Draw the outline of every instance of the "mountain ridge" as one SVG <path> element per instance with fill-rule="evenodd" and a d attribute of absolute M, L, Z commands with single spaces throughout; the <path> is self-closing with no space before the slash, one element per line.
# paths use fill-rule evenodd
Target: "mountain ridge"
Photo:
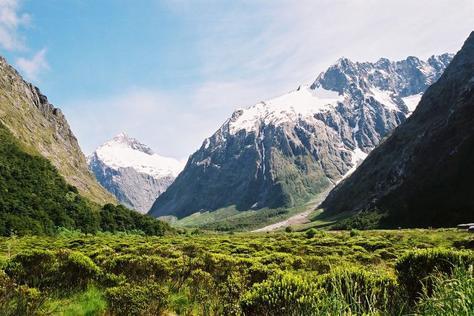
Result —
<path fill-rule="evenodd" d="M 257 209 L 267 207 L 289 207 L 302 204 L 336 183 L 353 171 L 360 160 L 411 113 L 405 100 L 421 93 L 435 80 L 439 77 L 451 58 L 448 53 L 422 61 L 415 57 L 393 63 L 385 59 L 374 63 L 356 63 L 343 58 L 318 76 L 312 85 L 304 86 L 282 96 L 258 103 L 245 109 L 238 109 L 211 137 L 206 138 L 199 150 L 190 157 L 183 171 L 165 193 L 158 197 L 150 211 L 153 216 L 174 215 L 180 218 L 199 211 L 210 211 L 233 205 L 239 210 Z"/>
<path fill-rule="evenodd" d="M 474 156 L 474 31 L 469 37 L 439 80 L 426 91 L 413 115 L 395 130 L 393 134 L 371 153 L 354 174 L 337 186 L 321 205 L 329 214 L 344 212 L 357 212 L 376 211 L 383 216 L 379 225 L 391 227 L 401 225 L 405 227 L 430 226 L 448 226 L 464 221 L 470 221 L 474 212 L 473 193 L 471 180 L 474 175 L 474 170 L 471 163 Z"/>
<path fill-rule="evenodd" d="M 42 155 L 51 161 L 68 183 L 77 187 L 81 194 L 100 204 L 115 201 L 112 195 L 99 185 L 88 170 L 85 157 L 80 148 L 78 142 L 61 110 L 53 106 L 37 87 L 25 81 L 17 71 L 7 63 L 6 59 L 0 56 L 0 120 L 29 152 Z"/>

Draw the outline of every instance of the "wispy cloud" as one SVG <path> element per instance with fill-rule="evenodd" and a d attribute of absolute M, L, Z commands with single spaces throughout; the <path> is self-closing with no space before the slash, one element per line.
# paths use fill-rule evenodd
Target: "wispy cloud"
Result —
<path fill-rule="evenodd" d="M 214 0 L 198 0 L 194 1 L 168 0 L 170 10 L 192 29 L 195 36 L 201 80 L 192 86 L 171 91 L 155 87 L 131 89 L 121 95 L 103 99 L 83 100 L 67 106 L 71 110 L 69 117 L 86 151 L 90 152 L 101 142 L 119 132 L 124 130 L 150 144 L 157 152 L 181 158 L 192 153 L 204 139 L 217 129 L 235 108 L 250 105 L 286 92 L 304 83 L 311 83 L 321 71 L 342 56 L 362 61 L 385 57 L 396 59 L 414 55 L 426 58 L 432 54 L 456 51 L 470 32 L 474 23 L 474 0 L 457 0 L 455 5 L 449 0 L 394 0 L 390 1 L 368 0 L 305 0 L 241 1 L 225 2 Z"/>
<path fill-rule="evenodd" d="M 0 0 L 0 46 L 5 49 L 10 51 L 23 49 L 25 47 L 24 40 L 17 30 L 22 26 L 25 26 L 29 24 L 30 20 L 30 14 L 20 12 L 19 0 Z"/>
<path fill-rule="evenodd" d="M 30 57 L 24 57 L 30 50 L 22 33 L 22 29 L 27 28 L 31 23 L 31 15 L 22 11 L 21 4 L 21 0 L 0 0 L 0 47 L 4 50 L 12 52 L 16 56 L 15 63 L 18 68 L 28 80 L 37 81 L 42 71 L 50 69 L 46 57 L 46 49 L 44 48 L 40 50 Z"/>
<path fill-rule="evenodd" d="M 44 47 L 30 58 L 26 58 L 22 57 L 16 59 L 16 64 L 20 71 L 25 75 L 27 79 L 37 81 L 40 74 L 42 72 L 49 69 L 48 63 L 46 59 L 46 53 L 47 51 Z"/>
<path fill-rule="evenodd" d="M 238 78 L 253 81 L 267 81 L 268 86 L 274 86 L 273 94 L 278 93 L 278 89 L 285 90 L 294 85 L 314 79 L 320 71 L 342 55 L 357 60 L 374 60 L 383 56 L 394 59 L 403 58 L 410 54 L 426 57 L 431 54 L 456 51 L 470 32 L 474 23 L 474 0 L 458 0 L 455 6 L 450 0 L 405 0 L 389 1 L 367 0 L 301 0 L 297 2 L 285 0 L 274 0 L 263 5 L 256 2 L 244 1 L 238 6 L 225 10 L 219 10 L 218 19 L 215 13 L 207 3 L 213 1 L 198 1 L 201 7 L 193 12 L 199 12 L 200 40 L 204 74 L 215 82 Z M 175 7 L 181 4 L 183 8 L 183 14 L 189 14 L 189 3 L 173 1 Z M 206 23 L 207 19 L 214 23 Z"/>

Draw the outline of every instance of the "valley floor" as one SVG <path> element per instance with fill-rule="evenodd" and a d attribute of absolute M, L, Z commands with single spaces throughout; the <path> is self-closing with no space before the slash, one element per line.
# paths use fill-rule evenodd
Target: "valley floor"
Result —
<path fill-rule="evenodd" d="M 267 232 L 281 230 L 289 226 L 294 227 L 298 230 L 315 226 L 324 226 L 326 223 L 324 217 L 312 226 L 311 222 L 315 216 L 322 215 L 320 210 L 316 210 L 318 206 L 330 192 L 331 187 L 304 204 L 289 208 L 280 208 L 272 209 L 266 208 L 257 210 L 239 211 L 232 206 L 220 209 L 210 212 L 198 212 L 178 220 L 171 220 L 167 217 L 160 218 L 177 227 L 196 228 L 207 230 L 225 232 L 238 231 Z M 332 223 L 332 221 L 329 217 L 327 224 Z"/>
<path fill-rule="evenodd" d="M 347 313 L 389 314 L 400 308 L 397 312 L 408 313 L 420 311 L 425 306 L 415 302 L 408 306 L 398 304 L 400 299 L 407 301 L 410 295 L 422 295 L 421 288 L 414 294 L 412 286 L 419 286 L 417 278 L 423 278 L 449 260 L 458 265 L 462 257 L 469 264 L 474 264 L 474 239 L 470 234 L 452 229 L 429 230 L 319 231 L 313 229 L 302 233 L 271 232 L 267 233 L 202 234 L 187 233 L 162 237 L 151 237 L 132 234 L 107 234 L 87 235 L 71 232 L 55 237 L 22 237 L 0 238 L 0 315 L 32 314 L 73 315 L 90 314 L 135 315 L 243 315 L 291 315 L 319 315 Z M 471 272 L 460 271 L 471 287 L 463 294 L 474 296 L 474 279 Z M 474 311 L 473 301 L 465 303 L 469 311 Z M 350 288 L 354 292 L 347 293 L 336 289 Z M 419 268 L 413 276 L 412 267 Z M 427 296 L 422 302 L 431 302 Z"/>

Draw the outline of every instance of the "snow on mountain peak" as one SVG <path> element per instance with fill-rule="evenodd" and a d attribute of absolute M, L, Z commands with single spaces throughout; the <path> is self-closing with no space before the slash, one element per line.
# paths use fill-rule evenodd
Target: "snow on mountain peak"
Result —
<path fill-rule="evenodd" d="M 438 78 L 440 74 L 451 58 L 449 54 L 434 56 L 425 61 L 412 56 L 400 61 L 391 61 L 384 57 L 374 63 L 366 62 L 355 62 L 343 57 L 318 76 L 312 85 L 304 85 L 291 92 L 269 100 L 260 102 L 247 108 L 236 110 L 228 121 L 222 126 L 233 136 L 240 131 L 251 132 L 258 132 L 261 126 L 268 125 L 278 126 L 288 122 L 295 122 L 301 119 L 311 119 L 315 114 L 333 110 L 340 104 L 345 105 L 346 108 L 351 108 L 354 102 L 360 102 L 360 97 L 371 98 L 388 111 L 397 113 L 401 112 L 404 116 L 408 116 L 412 113 L 424 90 Z"/>
<path fill-rule="evenodd" d="M 235 134 L 241 130 L 249 132 L 258 130 L 260 124 L 271 125 L 277 126 L 288 121 L 294 121 L 299 118 L 305 118 L 312 116 L 316 113 L 325 111 L 336 106 L 338 102 L 342 102 L 345 98 L 337 93 L 339 92 L 327 90 L 320 87 L 313 89 L 306 85 L 298 87 L 298 89 L 267 101 L 263 101 L 247 108 L 235 111 L 229 123 L 229 130 L 231 134 Z"/>
<path fill-rule="evenodd" d="M 106 165 L 112 169 L 127 168 L 132 168 L 139 172 L 148 174 L 157 179 L 168 176 L 176 177 L 184 167 L 184 162 L 172 158 L 164 157 L 154 153 L 147 145 L 143 144 L 136 139 L 129 137 L 126 133 L 121 133 L 116 136 L 99 147 L 93 154 Z"/>

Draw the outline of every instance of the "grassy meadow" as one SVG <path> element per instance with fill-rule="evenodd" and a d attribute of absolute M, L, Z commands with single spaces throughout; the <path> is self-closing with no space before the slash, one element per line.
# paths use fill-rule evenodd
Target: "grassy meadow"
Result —
<path fill-rule="evenodd" d="M 304 232 L 246 233 L 221 234 L 184 231 L 179 234 L 160 237 L 121 233 L 100 233 L 89 235 L 65 230 L 53 237 L 32 236 L 0 238 L 0 315 L 363 315 L 471 315 L 474 311 L 474 280 L 472 272 L 474 240 L 468 233 L 451 229 L 435 230 L 324 231 L 311 229 Z"/>

